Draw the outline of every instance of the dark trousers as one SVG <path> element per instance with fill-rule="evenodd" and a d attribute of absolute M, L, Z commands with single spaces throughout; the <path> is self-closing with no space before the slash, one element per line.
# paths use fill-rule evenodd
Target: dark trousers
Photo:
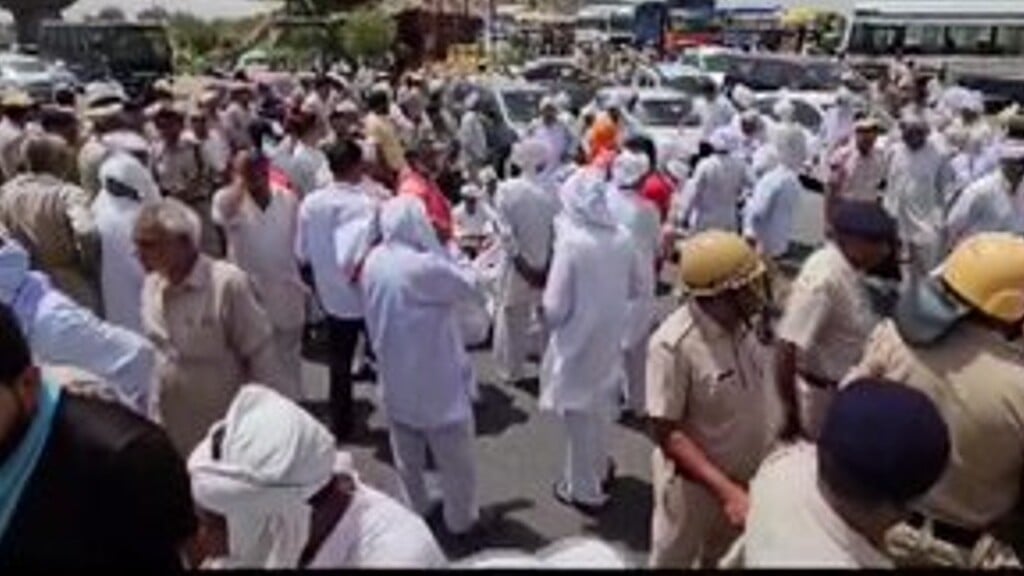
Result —
<path fill-rule="evenodd" d="M 360 334 L 364 329 L 363 319 L 344 319 L 328 316 L 327 321 L 329 345 L 329 378 L 330 382 L 329 399 L 331 424 L 335 435 L 338 439 L 350 437 L 353 427 L 353 407 L 352 364 Z"/>

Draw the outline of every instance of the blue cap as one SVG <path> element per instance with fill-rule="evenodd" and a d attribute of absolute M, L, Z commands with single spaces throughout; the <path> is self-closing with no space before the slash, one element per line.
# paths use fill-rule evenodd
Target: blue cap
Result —
<path fill-rule="evenodd" d="M 836 233 L 872 241 L 896 243 L 898 237 L 897 226 L 895 221 L 885 210 L 881 205 L 871 202 L 848 200 L 836 200 L 832 214 L 832 227 Z"/>
<path fill-rule="evenodd" d="M 853 494 L 871 501 L 903 503 L 923 495 L 938 481 L 946 467 L 950 451 L 950 442 L 948 429 L 936 406 L 924 393 L 899 383 L 880 379 L 860 379 L 841 389 L 831 404 L 818 442 L 819 470 L 824 481 L 841 494 Z"/>

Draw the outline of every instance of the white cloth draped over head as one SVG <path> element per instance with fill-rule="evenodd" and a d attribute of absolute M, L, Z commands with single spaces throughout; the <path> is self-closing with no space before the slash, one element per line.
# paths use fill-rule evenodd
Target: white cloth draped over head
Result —
<path fill-rule="evenodd" d="M 115 152 L 100 166 L 99 177 L 101 184 L 105 189 L 108 185 L 108 181 L 114 181 L 135 192 L 137 201 L 146 202 L 160 199 L 159 189 L 150 171 L 142 163 L 139 159 L 127 152 Z"/>
<path fill-rule="evenodd" d="M 617 155 L 612 166 L 612 178 L 614 183 L 621 188 L 626 189 L 632 189 L 640 182 L 641 178 L 649 172 L 650 168 L 650 162 L 648 157 L 644 154 L 625 150 Z"/>
<path fill-rule="evenodd" d="M 747 110 L 753 108 L 756 103 L 756 95 L 750 88 L 743 84 L 736 84 L 733 89 L 731 94 L 733 102 L 742 109 Z"/>
<path fill-rule="evenodd" d="M 430 223 L 423 202 L 414 196 L 403 195 L 391 199 L 384 203 L 380 209 L 379 222 L 382 239 L 386 243 L 402 244 L 421 252 L 446 253 Z"/>
<path fill-rule="evenodd" d="M 201 506 L 226 517 L 228 530 L 228 551 L 233 567 L 295 568 L 307 543 L 312 509 L 307 501 L 332 481 L 337 457 L 334 438 L 328 430 L 303 409 L 271 389 L 260 385 L 243 386 L 230 406 L 225 419 L 213 426 L 208 435 L 191 454 L 188 464 L 194 500 Z M 214 436 L 222 434 L 218 458 L 213 457 Z"/>
<path fill-rule="evenodd" d="M 607 205 L 606 196 L 607 183 L 601 172 L 590 168 L 585 168 L 580 170 L 564 184 L 561 194 L 563 204 L 564 214 L 572 224 L 585 228 L 616 228 L 616 223 Z"/>
<path fill-rule="evenodd" d="M 521 170 L 526 177 L 533 177 L 541 173 L 549 163 L 552 154 L 550 148 L 544 141 L 539 138 L 529 138 L 516 143 L 513 147 L 510 156 L 510 162 Z"/>
<path fill-rule="evenodd" d="M 717 152 L 725 154 L 730 154 L 736 151 L 740 147 L 741 141 L 740 135 L 730 126 L 723 126 L 714 130 L 707 139 L 707 143 Z"/>
<path fill-rule="evenodd" d="M 797 170 L 806 162 L 808 155 L 807 139 L 802 127 L 795 124 L 784 124 L 777 127 L 774 139 L 774 144 L 777 154 L 778 161 L 792 169 Z"/>
<path fill-rule="evenodd" d="M 795 106 L 790 98 L 782 98 L 777 101 L 773 107 L 773 112 L 780 122 L 789 122 L 793 120 L 795 115 Z"/>

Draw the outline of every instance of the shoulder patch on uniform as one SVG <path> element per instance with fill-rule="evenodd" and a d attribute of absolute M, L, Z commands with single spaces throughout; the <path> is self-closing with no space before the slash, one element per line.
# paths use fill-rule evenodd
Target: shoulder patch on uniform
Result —
<path fill-rule="evenodd" d="M 672 348 L 678 346 L 683 340 L 696 326 L 691 313 L 687 305 L 684 304 L 679 306 L 661 325 L 656 331 L 652 337 L 651 344 Z"/>

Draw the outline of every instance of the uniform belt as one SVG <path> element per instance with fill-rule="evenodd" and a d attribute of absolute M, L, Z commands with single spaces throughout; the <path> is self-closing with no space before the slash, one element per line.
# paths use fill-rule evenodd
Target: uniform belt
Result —
<path fill-rule="evenodd" d="M 984 534 L 984 532 L 980 530 L 969 529 L 960 527 L 932 518 L 931 520 L 932 528 L 932 536 L 937 539 L 968 549 L 973 549 Z M 928 518 L 921 514 L 913 511 L 907 523 L 915 529 L 921 529 L 925 525 Z"/>
<path fill-rule="evenodd" d="M 799 372 L 798 375 L 803 381 L 811 387 L 822 390 L 836 390 L 838 387 L 838 382 L 831 379 L 822 377 L 805 372 Z"/>

